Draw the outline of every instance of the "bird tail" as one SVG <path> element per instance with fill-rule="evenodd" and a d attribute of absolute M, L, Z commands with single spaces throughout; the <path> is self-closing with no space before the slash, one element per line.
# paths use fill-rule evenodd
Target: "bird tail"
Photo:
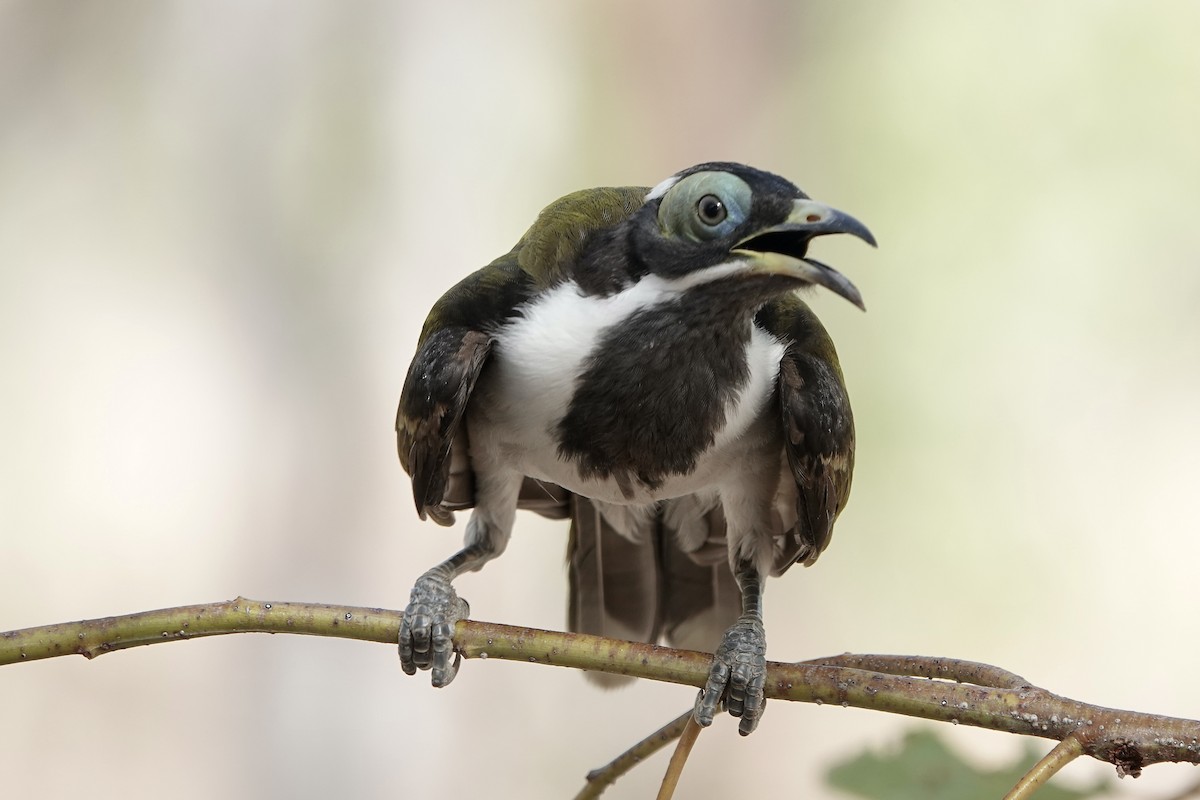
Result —
<path fill-rule="evenodd" d="M 686 649 L 713 652 L 727 629 L 735 622 L 741 611 L 741 593 L 730 567 L 725 520 L 720 506 L 714 503 L 705 506 L 694 495 L 665 502 L 661 516 L 662 522 L 661 571 L 664 588 L 662 636 L 669 645 Z"/>
<path fill-rule="evenodd" d="M 568 554 L 569 566 L 568 624 L 571 631 L 653 643 L 663 640 L 674 646 L 711 652 L 740 612 L 740 594 L 728 564 L 724 522 L 719 509 L 673 506 L 674 500 L 644 514 L 632 509 L 615 520 L 588 499 L 576 496 L 572 499 L 571 532 Z M 587 675 L 602 686 L 616 686 L 626 680 L 599 672 Z"/>

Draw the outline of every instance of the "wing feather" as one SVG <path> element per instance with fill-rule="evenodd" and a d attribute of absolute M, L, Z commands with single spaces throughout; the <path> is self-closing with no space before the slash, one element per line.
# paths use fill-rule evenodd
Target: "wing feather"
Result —
<path fill-rule="evenodd" d="M 436 303 L 426 321 L 402 391 L 396 421 L 398 455 L 405 470 L 411 476 L 415 505 L 421 518 L 431 517 L 441 525 L 453 524 L 453 511 L 473 505 L 474 497 L 464 416 L 473 390 L 494 346 L 492 331 L 513 314 L 530 293 L 532 280 L 517 264 L 515 250 L 462 280 Z"/>
<path fill-rule="evenodd" d="M 835 521 L 847 502 L 852 482 L 855 442 L 854 425 L 848 395 L 833 343 L 815 315 L 801 299 L 791 296 L 769 303 L 756 317 L 759 325 L 787 343 L 778 376 L 778 399 L 786 457 L 786 470 L 796 485 L 795 523 L 782 533 L 782 546 L 776 558 L 776 573 L 781 573 L 796 561 L 811 566 L 829 543 Z"/>

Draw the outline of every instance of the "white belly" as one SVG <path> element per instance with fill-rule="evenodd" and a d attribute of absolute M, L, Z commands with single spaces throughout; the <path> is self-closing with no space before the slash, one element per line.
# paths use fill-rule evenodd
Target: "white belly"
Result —
<path fill-rule="evenodd" d="M 671 298 L 664 282 L 650 275 L 622 293 L 607 297 L 584 296 L 570 282 L 554 288 L 497 333 L 497 345 L 468 412 L 473 457 L 495 458 L 493 465 L 476 464 L 476 468 L 511 469 L 538 479 L 549 481 L 588 497 L 612 503 L 638 505 L 718 487 L 748 448 L 747 435 L 773 391 L 784 344 L 754 326 L 746 349 L 749 378 L 726 409 L 725 420 L 711 447 L 698 458 L 695 470 L 686 475 L 669 476 L 653 490 L 639 483 L 622 487 L 612 478 L 582 477 L 573 460 L 559 456 L 556 431 L 571 402 L 579 376 L 587 366 L 587 358 L 606 331 L 635 312 Z"/>

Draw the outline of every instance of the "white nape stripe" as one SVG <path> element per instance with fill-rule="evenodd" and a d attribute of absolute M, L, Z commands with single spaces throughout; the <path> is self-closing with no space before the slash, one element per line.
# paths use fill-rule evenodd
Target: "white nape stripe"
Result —
<path fill-rule="evenodd" d="M 720 263 L 713 266 L 691 271 L 680 277 L 665 279 L 652 275 L 642 281 L 653 278 L 659 280 L 672 292 L 681 293 L 700 285 L 722 279 L 749 269 L 749 262 L 744 259 Z"/>
<path fill-rule="evenodd" d="M 681 179 L 677 176 L 672 176 L 658 183 L 643 199 L 647 202 L 660 198 Z"/>

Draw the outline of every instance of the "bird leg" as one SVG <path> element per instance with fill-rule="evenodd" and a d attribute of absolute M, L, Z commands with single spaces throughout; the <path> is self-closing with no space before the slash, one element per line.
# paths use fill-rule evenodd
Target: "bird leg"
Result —
<path fill-rule="evenodd" d="M 505 551 L 512 529 L 522 477 L 520 473 L 476 462 L 476 505 L 467 524 L 463 549 L 419 577 L 414 586 L 400 627 L 399 650 L 402 669 L 409 675 L 430 668 L 432 685 L 439 688 L 448 685 L 456 676 L 462 656 L 454 652 L 453 637 L 455 624 L 469 615 L 469 605 L 457 595 L 451 584 L 461 573 L 478 570 Z"/>
<path fill-rule="evenodd" d="M 464 572 L 476 569 L 498 554 L 489 540 L 482 540 L 469 545 L 419 577 L 412 590 L 399 632 L 399 651 L 402 669 L 411 676 L 418 670 L 432 669 L 432 685 L 443 688 L 454 679 L 461 661 L 461 655 L 454 653 L 452 638 L 456 622 L 469 616 L 469 605 L 457 595 L 450 582 Z"/>
<path fill-rule="evenodd" d="M 694 711 L 696 721 L 704 727 L 711 724 L 721 702 L 732 716 L 741 717 L 739 732 L 746 736 L 755 729 L 763 713 L 766 672 L 766 640 L 762 617 L 762 603 L 763 585 L 762 574 L 751 560 L 738 560 L 734 572 L 742 597 L 742 614 L 725 633 L 716 651 L 706 686 L 699 694 Z"/>

